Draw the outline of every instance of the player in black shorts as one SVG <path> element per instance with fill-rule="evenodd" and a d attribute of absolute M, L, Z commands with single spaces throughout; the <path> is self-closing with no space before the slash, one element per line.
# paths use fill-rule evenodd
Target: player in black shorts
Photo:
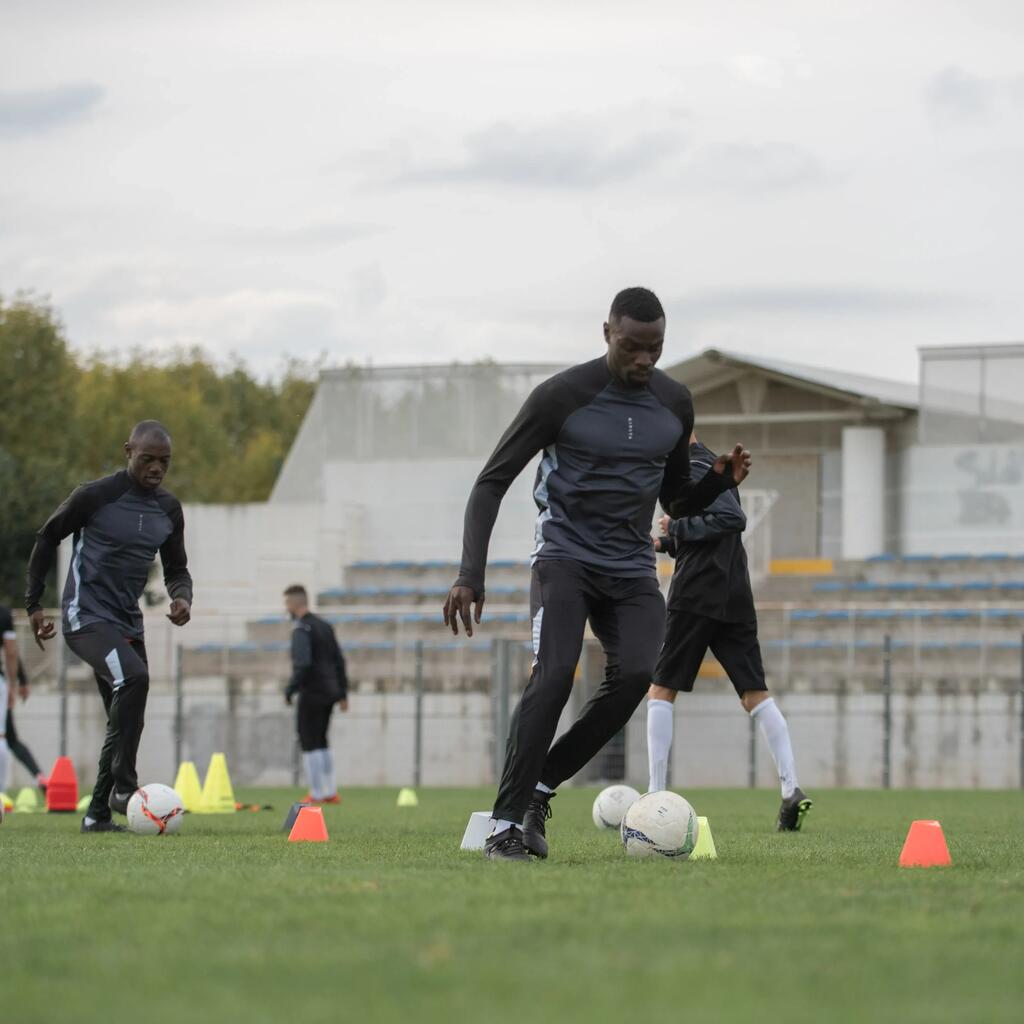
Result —
<path fill-rule="evenodd" d="M 799 789 L 788 728 L 783 715 L 768 693 L 757 635 L 757 623 L 745 551 L 741 537 L 747 521 L 735 489 L 721 493 L 702 514 L 660 521 L 665 535 L 655 539 L 655 549 L 676 557 L 676 566 L 669 593 L 665 639 L 649 691 L 647 726 L 650 777 L 649 792 L 666 789 L 668 760 L 673 738 L 673 705 L 678 691 L 691 692 L 703 659 L 709 649 L 727 673 L 745 710 L 758 722 L 778 769 L 782 798 L 777 828 L 786 831 L 798 831 L 813 802 Z M 690 463 L 695 480 L 707 474 L 718 458 L 692 435 L 690 439 Z"/>
<path fill-rule="evenodd" d="M 466 508 L 461 569 L 444 605 L 444 620 L 456 634 L 460 617 L 468 636 L 482 613 L 488 543 L 502 497 L 523 468 L 541 452 L 534 493 L 538 507 L 531 589 L 534 659 L 532 675 L 511 721 L 504 769 L 493 811 L 493 830 L 484 847 L 487 857 L 514 860 L 548 856 L 545 826 L 555 788 L 582 768 L 627 721 L 645 693 L 664 634 L 664 604 L 658 585 L 650 528 L 656 502 L 673 515 L 695 514 L 747 477 L 751 456 L 739 445 L 697 483 L 690 475 L 688 441 L 693 425 L 693 405 L 687 388 L 655 368 L 663 347 L 666 317 L 658 298 L 645 288 L 629 288 L 615 296 L 604 331 L 608 351 L 595 360 L 567 369 L 539 385 L 511 424 L 477 480 Z M 606 678 L 570 730 L 551 746 L 561 711 L 569 698 L 588 620 L 606 653 Z"/>
<path fill-rule="evenodd" d="M 348 684 L 345 661 L 332 626 L 309 610 L 307 590 L 297 583 L 284 591 L 286 609 L 294 622 L 291 643 L 292 675 L 284 694 L 288 705 L 298 696 L 296 720 L 298 736 L 310 789 L 305 802 L 336 804 L 341 802 L 337 789 L 335 763 L 329 745 L 329 728 L 334 705 L 344 712 L 348 710 Z"/>

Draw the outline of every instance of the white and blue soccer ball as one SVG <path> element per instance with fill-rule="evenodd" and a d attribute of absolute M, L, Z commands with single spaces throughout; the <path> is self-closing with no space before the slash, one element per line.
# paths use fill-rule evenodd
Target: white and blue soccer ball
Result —
<path fill-rule="evenodd" d="M 149 784 L 138 789 L 129 800 L 127 808 L 127 820 L 129 829 L 135 833 L 145 835 L 163 835 L 175 832 L 180 828 L 184 814 L 184 807 L 182 799 L 174 789 L 162 784 Z"/>
<path fill-rule="evenodd" d="M 674 792 L 660 791 L 645 794 L 630 806 L 623 817 L 620 830 L 622 841 L 627 854 L 638 857 L 660 856 L 682 860 L 687 859 L 696 847 L 699 828 L 698 816 L 687 800 Z"/>
<path fill-rule="evenodd" d="M 640 793 L 635 789 L 627 785 L 617 784 L 605 788 L 598 795 L 594 801 L 592 814 L 595 826 L 602 829 L 618 829 L 628 808 L 640 798 Z"/>

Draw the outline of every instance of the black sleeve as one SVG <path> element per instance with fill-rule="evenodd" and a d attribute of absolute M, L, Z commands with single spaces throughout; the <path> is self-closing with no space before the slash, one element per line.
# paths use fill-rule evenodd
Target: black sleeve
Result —
<path fill-rule="evenodd" d="M 0 639 L 4 639 L 15 632 L 12 610 L 4 606 L 0 606 Z"/>
<path fill-rule="evenodd" d="M 313 659 L 312 640 L 308 628 L 301 624 L 297 624 L 292 633 L 291 644 L 292 676 L 285 692 L 289 695 L 293 695 L 299 691 L 302 683 L 306 681 L 313 668 Z"/>
<path fill-rule="evenodd" d="M 172 506 L 167 509 L 173 525 L 173 531 L 160 549 L 160 555 L 163 568 L 164 580 L 167 591 L 172 600 L 182 598 L 191 605 L 193 598 L 193 582 L 187 566 L 188 562 L 184 542 L 184 518 L 180 503 L 175 499 Z"/>
<path fill-rule="evenodd" d="M 683 432 L 675 448 L 668 457 L 660 499 L 663 510 L 674 519 L 698 514 L 712 504 L 718 495 L 734 487 L 735 483 L 731 475 L 727 473 L 720 474 L 710 471 L 697 482 L 692 478 L 689 455 L 689 446 L 694 423 L 693 407 L 688 390 L 684 389 L 682 395 L 675 400 L 672 407 L 682 424 Z"/>
<path fill-rule="evenodd" d="M 510 485 L 532 458 L 555 441 L 562 424 L 574 406 L 571 391 L 554 378 L 539 385 L 529 397 L 503 436 L 474 484 L 465 510 L 462 561 L 455 585 L 471 587 L 478 599 L 483 594 L 486 563 L 490 538 L 501 502 Z"/>
<path fill-rule="evenodd" d="M 672 558 L 677 557 L 678 551 L 678 545 L 676 539 L 670 534 L 660 536 L 661 552 Z"/>
<path fill-rule="evenodd" d="M 746 516 L 731 490 L 718 495 L 705 512 L 698 515 L 672 520 L 669 525 L 670 534 L 680 542 L 696 542 L 714 540 L 728 534 L 742 533 L 746 526 Z"/>
<path fill-rule="evenodd" d="M 40 604 L 49 571 L 55 560 L 60 543 L 66 537 L 80 530 L 103 502 L 99 487 L 87 484 L 79 487 L 60 505 L 38 532 L 35 544 L 31 553 L 27 570 L 25 604 L 27 612 L 31 614 L 40 609 Z"/>

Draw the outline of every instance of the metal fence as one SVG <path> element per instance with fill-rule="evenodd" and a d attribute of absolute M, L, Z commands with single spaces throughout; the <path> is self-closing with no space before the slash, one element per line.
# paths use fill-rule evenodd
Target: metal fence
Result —
<path fill-rule="evenodd" d="M 789 720 L 801 775 L 810 785 L 1024 787 L 1024 615 L 1024 607 L 974 610 L 971 618 L 942 619 L 943 608 L 821 608 L 809 619 L 804 610 L 782 605 L 761 609 L 762 641 L 770 686 Z M 346 643 L 353 687 L 350 713 L 335 715 L 331 735 L 344 785 L 480 785 L 492 783 L 500 773 L 510 715 L 529 675 L 531 656 L 524 623 L 509 621 L 510 636 L 440 639 L 399 630 L 391 640 Z M 143 776 L 169 780 L 183 758 L 204 766 L 213 751 L 226 751 L 236 782 L 279 786 L 299 782 L 293 710 L 284 705 L 282 690 L 287 677 L 287 649 L 281 638 L 171 647 L 164 658 L 159 631 L 153 631 L 154 672 L 140 764 Z M 716 663 L 707 661 L 694 693 L 677 700 L 673 782 L 678 785 L 770 785 L 775 773 L 763 744 Z M 90 777 L 105 725 L 90 673 L 55 643 L 44 660 L 33 659 L 34 694 L 16 710 L 19 731 L 45 764 L 62 751 L 71 754 L 84 778 Z M 630 722 L 576 781 L 624 778 L 641 785 L 647 774 L 643 704 Z M 604 674 L 603 656 L 596 641 L 588 639 L 560 728 L 568 727 Z M 268 629 L 288 626 L 270 618 L 247 621 Z M 240 624 L 223 622 L 224 635 Z"/>

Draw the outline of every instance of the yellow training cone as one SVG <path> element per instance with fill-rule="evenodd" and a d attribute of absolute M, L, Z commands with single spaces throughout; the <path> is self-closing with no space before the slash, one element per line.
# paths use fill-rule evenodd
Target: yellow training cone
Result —
<path fill-rule="evenodd" d="M 6 813 L 14 810 L 14 801 L 5 793 L 0 791 L 0 804 L 2 804 Z"/>
<path fill-rule="evenodd" d="M 414 807 L 418 806 L 418 798 L 413 788 L 402 788 L 398 794 L 397 803 L 397 807 Z"/>
<path fill-rule="evenodd" d="M 214 753 L 211 757 L 201 795 L 199 813 L 234 813 L 236 809 L 233 791 L 228 772 L 225 755 L 221 753 Z"/>
<path fill-rule="evenodd" d="M 76 810 L 83 813 L 87 811 L 92 801 L 92 794 L 88 793 L 81 797 L 76 806 Z"/>
<path fill-rule="evenodd" d="M 177 773 L 173 788 L 181 798 L 185 810 L 194 813 L 199 811 L 202 803 L 202 789 L 194 762 L 190 761 L 183 761 L 180 765 Z"/>
<path fill-rule="evenodd" d="M 34 788 L 24 787 L 19 790 L 14 802 L 14 808 L 17 813 L 33 813 L 39 811 L 39 800 L 37 792 Z"/>
<path fill-rule="evenodd" d="M 717 852 L 707 817 L 698 817 L 698 838 L 696 846 L 689 859 L 717 859 Z"/>

